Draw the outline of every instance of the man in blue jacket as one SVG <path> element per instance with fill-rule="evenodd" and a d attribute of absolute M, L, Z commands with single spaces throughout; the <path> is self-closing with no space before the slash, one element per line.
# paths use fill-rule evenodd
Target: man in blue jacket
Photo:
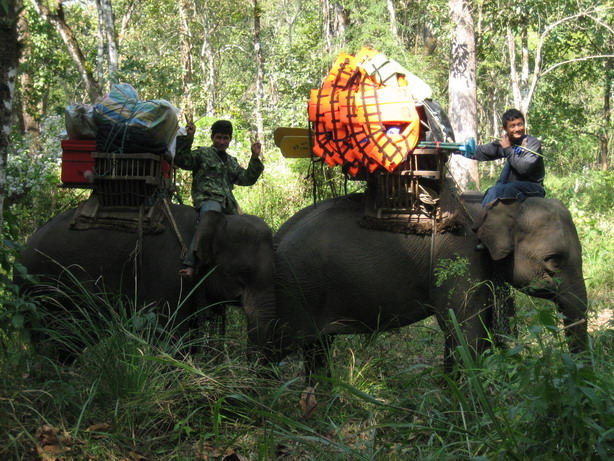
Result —
<path fill-rule="evenodd" d="M 507 160 L 496 184 L 487 190 L 482 201 L 483 207 L 497 198 L 516 198 L 522 201 L 529 196 L 545 197 L 543 184 L 545 172 L 543 157 L 541 153 L 541 142 L 536 138 L 526 134 L 524 115 L 516 109 L 510 109 L 503 114 L 502 121 L 504 132 L 500 140 L 477 146 L 475 153 L 464 154 L 469 158 L 480 161 L 487 161 L 506 158 Z"/>
<path fill-rule="evenodd" d="M 522 201 L 528 196 L 545 197 L 545 191 L 543 185 L 545 170 L 543 157 L 541 153 L 541 142 L 536 138 L 526 134 L 524 114 L 516 109 L 509 109 L 502 115 L 502 123 L 504 132 L 500 140 L 477 146 L 474 152 L 467 152 L 463 154 L 468 158 L 480 161 L 489 161 L 503 158 L 507 159 L 499 178 L 495 184 L 485 192 L 482 202 L 483 207 L 498 198 L 515 198 Z M 484 245 L 480 242 L 476 248 L 480 250 L 484 249 Z M 462 152 L 455 152 L 462 155 Z"/>

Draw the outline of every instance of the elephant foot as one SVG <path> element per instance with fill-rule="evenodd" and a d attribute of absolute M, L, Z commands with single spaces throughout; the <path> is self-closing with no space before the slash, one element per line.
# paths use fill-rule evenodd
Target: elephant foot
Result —
<path fill-rule="evenodd" d="M 185 268 L 180 270 L 178 274 L 179 274 L 179 276 L 188 281 L 191 281 L 193 278 L 195 273 L 194 268 L 190 266 L 186 266 Z"/>

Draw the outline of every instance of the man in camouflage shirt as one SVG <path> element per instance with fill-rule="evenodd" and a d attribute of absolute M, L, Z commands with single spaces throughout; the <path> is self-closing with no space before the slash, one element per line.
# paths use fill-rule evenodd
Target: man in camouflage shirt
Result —
<path fill-rule="evenodd" d="M 184 169 L 192 171 L 192 198 L 201 218 L 208 211 L 212 210 L 221 212 L 225 214 L 237 214 L 239 210 L 237 202 L 233 194 L 234 185 L 250 186 L 255 183 L 265 168 L 259 158 L 261 151 L 261 142 L 254 142 L 251 147 L 251 157 L 247 168 L 242 168 L 236 158 L 226 152 L 232 139 L 233 126 L 231 122 L 226 120 L 218 120 L 211 126 L 211 137 L 213 145 L 209 147 L 201 147 L 191 150 L 196 128 L 191 122 L 186 126 L 187 136 L 178 136 L 175 160 L 176 165 Z M 184 261 L 185 268 L 180 271 L 181 276 L 190 279 L 194 276 L 194 259 L 195 241 L 193 240 L 188 251 L 188 255 Z"/>

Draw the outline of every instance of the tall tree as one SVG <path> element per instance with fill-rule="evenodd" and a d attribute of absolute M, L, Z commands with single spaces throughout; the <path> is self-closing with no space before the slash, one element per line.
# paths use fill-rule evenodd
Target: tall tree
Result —
<path fill-rule="evenodd" d="M 193 78 L 192 55 L 192 37 L 189 19 L 191 15 L 191 0 L 181 0 L 179 4 L 180 20 L 180 25 L 179 29 L 180 33 L 182 74 L 182 85 L 183 95 L 182 108 L 186 120 L 193 122 L 192 85 Z"/>
<path fill-rule="evenodd" d="M 262 110 L 262 103 L 264 96 L 264 61 L 261 40 L 261 16 L 262 12 L 260 8 L 258 0 L 253 0 L 254 30 L 253 43 L 256 62 L 256 102 L 255 107 L 256 129 L 256 135 L 257 139 L 262 140 L 264 136 L 264 130 Z"/>
<path fill-rule="evenodd" d="M 344 36 L 346 28 L 350 24 L 349 11 L 345 9 L 340 2 L 332 0 L 321 0 L 321 4 L 323 16 L 324 33 L 326 41 L 326 46 L 327 50 L 331 50 L 335 40 Z"/>
<path fill-rule="evenodd" d="M 40 128 L 39 118 L 36 115 L 39 110 L 35 98 L 30 97 L 34 92 L 34 85 L 32 73 L 28 72 L 20 72 L 21 102 L 21 115 L 23 122 L 23 128 L 24 132 L 30 134 L 35 141 L 38 137 Z M 22 45 L 22 51 L 20 59 L 20 66 L 27 62 L 31 54 L 31 37 L 27 18 L 26 9 L 22 8 L 19 15 L 18 31 L 19 35 L 19 40 Z"/>
<path fill-rule="evenodd" d="M 509 56 L 510 74 L 510 80 L 515 107 L 527 114 L 534 96 L 539 80 L 558 67 L 575 62 L 593 59 L 607 59 L 609 55 L 600 53 L 590 54 L 589 49 L 582 52 L 577 52 L 572 56 L 566 53 L 561 53 L 561 47 L 554 47 L 559 54 L 550 56 L 546 59 L 545 52 L 546 42 L 551 39 L 559 43 L 568 40 L 575 40 L 574 34 L 580 34 L 587 26 L 586 20 L 593 22 L 594 27 L 608 27 L 599 17 L 608 11 L 612 12 L 612 7 L 607 8 L 591 5 L 571 14 L 566 14 L 547 10 L 539 16 L 529 14 L 532 8 L 543 7 L 539 1 L 537 7 L 529 2 L 521 5 L 520 10 L 513 21 L 509 22 L 506 28 L 506 37 Z M 537 38 L 529 43 L 529 33 L 537 33 Z M 558 30 L 568 27 L 562 34 L 557 34 Z"/>
<path fill-rule="evenodd" d="M 36 11 L 46 20 L 53 25 L 62 38 L 68 49 L 70 55 L 77 68 L 83 84 L 90 101 L 95 101 L 101 94 L 99 83 L 87 66 L 86 60 L 76 37 L 72 30 L 66 22 L 63 5 L 62 1 L 57 2 L 57 7 L 55 11 L 50 10 L 41 0 L 31 0 Z"/>
<path fill-rule="evenodd" d="M 392 36 L 393 36 L 395 40 L 399 40 L 398 28 L 397 24 L 396 13 L 395 5 L 393 0 L 386 0 L 387 7 L 390 17 L 390 24 Z"/>
<path fill-rule="evenodd" d="M 17 77 L 17 72 L 20 55 L 20 44 L 18 39 L 17 26 L 19 18 L 18 13 L 22 6 L 20 0 L 0 0 L 0 101 L 3 101 L 0 105 L 0 234 L 2 236 L 4 203 L 6 192 L 6 171 L 9 143 L 9 136 L 11 131 L 12 107 Z"/>
<path fill-rule="evenodd" d="M 614 76 L 614 57 L 610 57 L 605 60 L 604 65 L 603 117 L 604 123 L 602 131 L 600 134 L 600 146 L 599 163 L 601 166 L 602 171 L 607 171 L 609 167 L 609 148 L 610 140 L 612 135 L 611 116 L 612 95 Z M 614 53 L 614 34 L 609 37 L 609 47 L 613 55 Z"/>
<path fill-rule="evenodd" d="M 104 60 L 105 56 L 108 64 L 107 76 L 110 82 L 116 82 L 116 75 L 119 69 L 119 51 L 116 37 L 115 26 L 115 17 L 112 5 L 111 0 L 96 0 L 96 6 L 98 14 L 98 28 L 99 42 L 101 46 L 99 46 L 99 62 Z M 103 76 L 99 75 L 99 82 L 103 82 Z"/>
<path fill-rule="evenodd" d="M 451 22 L 454 26 L 452 37 L 449 78 L 449 108 L 448 113 L 457 142 L 462 142 L 477 135 L 477 94 L 476 71 L 475 42 L 472 6 L 470 0 L 448 0 L 451 16 Z M 479 190 L 479 178 L 476 162 L 464 158 L 460 156 L 452 156 L 450 163 L 450 171 L 458 186 L 462 190 L 466 190 L 472 182 Z"/>

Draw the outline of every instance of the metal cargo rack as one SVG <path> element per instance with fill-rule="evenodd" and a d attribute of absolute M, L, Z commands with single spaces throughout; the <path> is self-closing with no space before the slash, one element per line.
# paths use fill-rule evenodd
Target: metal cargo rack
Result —
<path fill-rule="evenodd" d="M 93 181 L 93 187 L 98 196 L 100 205 L 104 207 L 116 206 L 127 207 L 137 207 L 143 204 L 152 205 L 156 199 L 156 195 L 159 191 L 170 193 L 175 192 L 175 169 L 171 164 L 166 176 L 163 166 L 163 156 L 156 154 L 146 153 L 130 154 L 116 154 L 95 152 L 91 154 L 95 163 Z"/>

